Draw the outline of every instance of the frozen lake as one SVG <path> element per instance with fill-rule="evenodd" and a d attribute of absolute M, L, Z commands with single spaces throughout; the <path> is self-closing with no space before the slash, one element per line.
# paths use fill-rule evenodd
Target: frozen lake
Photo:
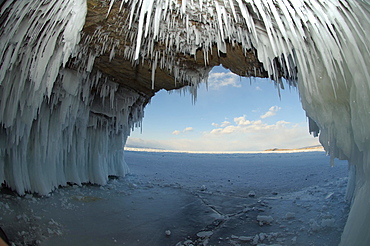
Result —
<path fill-rule="evenodd" d="M 347 162 L 336 160 L 334 168 L 329 165 L 329 159 L 323 151 L 292 153 L 217 154 L 205 154 L 125 151 L 125 158 L 131 170 L 131 174 L 123 178 L 112 178 L 106 186 L 85 185 L 81 187 L 71 186 L 59 189 L 52 193 L 50 197 L 40 197 L 29 195 L 20 198 L 3 188 L 0 197 L 0 225 L 16 245 L 28 244 L 35 245 L 141 245 L 257 245 L 338 245 L 350 206 L 344 199 L 347 180 Z"/>

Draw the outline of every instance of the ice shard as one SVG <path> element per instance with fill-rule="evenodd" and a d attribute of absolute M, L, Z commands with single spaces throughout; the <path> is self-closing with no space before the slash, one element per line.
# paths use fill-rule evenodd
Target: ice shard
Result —
<path fill-rule="evenodd" d="M 245 71 L 236 67 L 240 62 L 231 63 L 230 69 L 242 76 L 258 75 L 271 77 L 279 86 L 282 76 L 298 87 L 303 107 L 310 120 L 310 131 L 320 134 L 320 141 L 332 158 L 348 159 L 350 164 L 350 178 L 347 196 L 352 202 L 352 208 L 342 238 L 342 245 L 366 245 L 370 240 L 370 127 L 370 75 L 368 69 L 370 62 L 370 3 L 362 0 L 228 0 L 195 0 L 191 1 L 163 0 L 69 0 L 15 1 L 9 0 L 1 3 L 0 48 L 1 52 L 0 91 L 0 181 L 22 194 L 27 191 L 45 194 L 56 187 L 70 182 L 79 184 L 83 182 L 105 183 L 109 174 L 122 175 L 128 170 L 123 159 L 122 148 L 131 128 L 141 120 L 145 104 L 164 81 L 155 79 L 165 73 L 175 80 L 176 87 L 190 85 L 195 96 L 197 84 L 205 80 L 215 60 L 222 64 L 225 55 L 240 49 L 247 60 L 256 56 L 262 65 Z M 106 12 L 102 15 L 86 16 L 87 6 L 92 6 L 91 12 L 101 8 Z M 84 26 L 84 22 L 95 18 L 97 24 Z M 126 80 L 133 81 L 130 88 L 123 86 Z M 149 81 L 149 89 L 142 85 L 142 80 Z M 112 73 L 121 65 L 123 73 Z"/>

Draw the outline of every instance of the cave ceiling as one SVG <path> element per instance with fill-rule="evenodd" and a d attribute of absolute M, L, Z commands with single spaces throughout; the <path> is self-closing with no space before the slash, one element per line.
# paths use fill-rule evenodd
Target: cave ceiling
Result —
<path fill-rule="evenodd" d="M 152 86 L 152 60 L 146 58 L 133 62 L 125 57 L 122 51 L 129 47 L 133 46 L 127 37 L 135 31 L 127 28 L 123 28 L 129 12 L 128 6 L 123 6 L 123 10 L 120 11 L 120 4 L 115 3 L 107 17 L 109 6 L 102 4 L 102 1 L 94 0 L 87 0 L 88 11 L 83 31 L 81 43 L 86 45 L 88 50 L 99 54 L 95 57 L 94 68 L 98 70 L 115 82 L 126 88 L 128 88 L 151 97 L 158 91 L 162 89 L 169 90 L 177 89 L 183 87 L 187 83 L 176 83 L 173 73 L 166 68 L 162 69 L 158 66 L 155 72 L 155 77 L 154 90 Z M 204 53 L 202 49 L 197 49 L 195 56 L 190 54 L 178 53 L 173 58 L 180 67 L 187 71 L 193 71 L 208 70 L 213 67 L 221 65 L 236 74 L 242 76 L 268 77 L 267 73 L 263 68 L 263 64 L 258 61 L 256 50 L 252 49 L 248 50 L 243 50 L 241 44 L 226 42 L 226 52 L 222 53 L 218 51 L 216 44 L 212 46 L 212 50 L 208 55 L 208 64 L 205 65 L 204 58 Z M 111 48 L 104 50 L 101 46 L 109 46 L 110 43 L 115 45 L 115 51 L 114 58 L 111 60 Z M 163 44 L 155 43 L 154 50 L 159 50 L 164 49 Z"/>

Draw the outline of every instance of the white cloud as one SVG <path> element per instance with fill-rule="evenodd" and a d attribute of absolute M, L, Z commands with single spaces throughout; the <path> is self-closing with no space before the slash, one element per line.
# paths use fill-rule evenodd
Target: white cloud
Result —
<path fill-rule="evenodd" d="M 237 87 L 241 87 L 241 83 L 238 75 L 236 75 L 231 72 L 214 72 L 216 73 L 211 72 L 209 75 L 208 80 L 208 84 L 210 89 L 220 89 L 221 87 L 228 86 Z"/>
<path fill-rule="evenodd" d="M 255 89 L 258 91 L 262 91 L 262 89 L 258 86 L 257 85 Z"/>
<path fill-rule="evenodd" d="M 226 121 L 222 122 L 223 123 L 219 126 L 221 127 L 225 127 L 230 125 L 231 123 L 229 121 Z"/>
<path fill-rule="evenodd" d="M 277 106 L 272 106 L 266 113 L 260 116 L 261 119 L 263 119 L 276 115 L 276 114 L 281 108 Z"/>
<path fill-rule="evenodd" d="M 245 115 L 240 117 L 234 118 L 234 121 L 237 125 L 241 126 L 239 125 L 247 125 L 251 124 L 251 121 L 247 120 Z"/>
<path fill-rule="evenodd" d="M 187 127 L 181 132 L 185 133 L 188 132 L 193 131 L 193 128 L 191 127 Z"/>
<path fill-rule="evenodd" d="M 190 132 L 194 130 L 193 127 L 187 127 L 181 131 L 177 130 L 173 131 L 172 134 L 173 135 L 180 135 L 181 133 L 185 133 Z"/>
<path fill-rule="evenodd" d="M 250 150 L 260 150 L 277 147 L 280 148 L 295 148 L 314 145 L 318 145 L 318 140 L 308 134 L 308 130 L 306 125 L 294 124 L 294 125 L 289 122 L 281 120 L 276 122 L 273 124 L 268 124 L 260 120 L 248 120 L 246 116 L 244 116 L 234 118 L 234 123 L 223 127 L 219 124 L 213 124 L 219 126 L 203 134 L 202 139 L 212 140 L 214 143 L 212 148 L 218 148 L 218 150 L 233 150 L 237 149 Z M 217 142 L 221 145 L 219 146 L 215 146 Z"/>
<path fill-rule="evenodd" d="M 230 124 L 224 127 L 220 127 L 212 130 L 208 133 L 211 135 L 220 135 L 224 134 L 241 133 L 250 133 L 258 131 L 272 129 L 276 129 L 284 125 L 289 124 L 289 122 L 284 122 L 280 121 L 273 125 L 269 125 L 261 121 L 262 120 L 252 121 L 248 120 L 245 115 L 243 116 L 234 118 L 235 125 Z"/>
<path fill-rule="evenodd" d="M 273 124 L 268 124 L 260 120 L 248 120 L 246 116 L 234 117 L 234 124 L 230 124 L 221 128 L 221 124 L 213 124 L 218 126 L 217 127 L 208 132 L 204 133 L 202 137 L 199 141 L 209 142 L 210 146 L 206 146 L 211 150 L 262 150 L 272 148 L 296 148 L 315 145 L 319 144 L 318 139 L 309 135 L 307 126 L 305 123 L 301 124 L 292 124 L 286 121 L 278 121 Z M 278 109 L 275 108 L 268 111 L 270 112 Z M 194 143 L 194 148 L 197 144 Z"/>
<path fill-rule="evenodd" d="M 225 127 L 230 125 L 231 123 L 229 121 L 225 121 L 220 124 L 214 123 L 210 124 L 215 127 Z"/>

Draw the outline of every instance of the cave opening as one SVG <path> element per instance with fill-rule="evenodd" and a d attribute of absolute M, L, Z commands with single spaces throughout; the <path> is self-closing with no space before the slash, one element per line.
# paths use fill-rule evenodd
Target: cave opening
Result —
<path fill-rule="evenodd" d="M 297 88 L 290 85 L 282 78 L 284 89 L 277 87 L 276 83 L 267 78 L 241 77 L 235 74 L 221 66 L 216 66 L 210 71 L 207 81 L 198 85 L 193 95 L 185 88 L 174 91 L 161 90 L 151 99 L 151 103 L 147 105 L 140 129 L 134 129 L 127 140 L 126 147 L 133 148 L 144 148 L 186 151 L 261 151 L 269 149 L 292 149 L 316 146 L 320 145 L 317 138 L 310 137 L 305 113 L 301 105 Z M 193 98 L 196 93 L 195 103 Z"/>

